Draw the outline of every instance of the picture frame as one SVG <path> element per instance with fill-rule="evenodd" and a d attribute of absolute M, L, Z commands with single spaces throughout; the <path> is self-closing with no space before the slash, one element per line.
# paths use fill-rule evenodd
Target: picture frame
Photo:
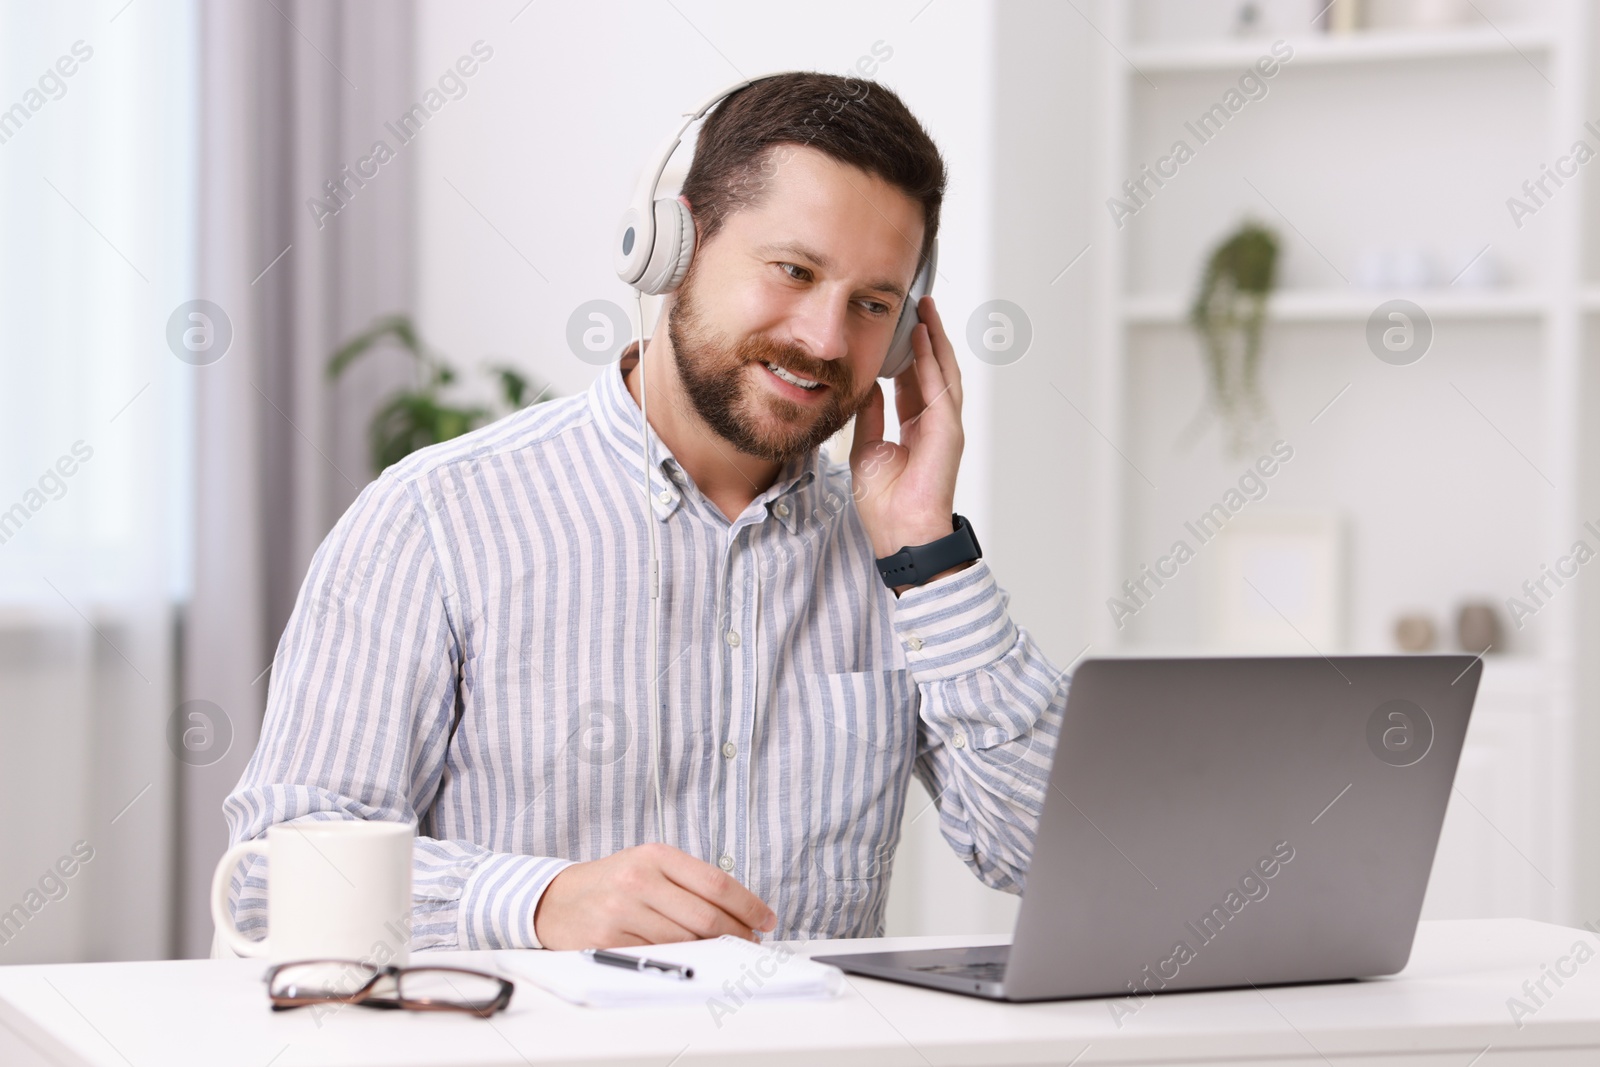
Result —
<path fill-rule="evenodd" d="M 1207 629 L 1211 644 L 1221 651 L 1326 654 L 1343 649 L 1345 629 L 1343 523 L 1337 514 L 1315 511 L 1265 511 L 1235 515 L 1218 533 L 1212 555 L 1211 578 L 1207 601 Z"/>

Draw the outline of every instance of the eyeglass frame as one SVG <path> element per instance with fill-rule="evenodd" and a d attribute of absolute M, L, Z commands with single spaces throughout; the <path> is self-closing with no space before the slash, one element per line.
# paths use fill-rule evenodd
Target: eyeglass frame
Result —
<path fill-rule="evenodd" d="M 487 1018 L 508 1007 L 515 987 L 513 982 L 499 975 L 458 967 L 435 965 L 425 965 L 401 967 L 390 965 L 379 966 L 355 960 L 329 958 L 288 961 L 272 965 L 264 975 L 273 1011 L 283 1011 L 319 1004 L 350 1004 L 384 1010 L 439 1011 L 455 1011 Z M 406 973 L 419 971 L 445 971 L 494 980 L 500 984 L 500 992 L 485 1005 L 477 1007 L 426 1000 L 411 1000 L 398 996 L 400 988 L 399 977 Z M 284 997 L 273 993 L 273 981 L 283 969 L 314 964 L 341 965 L 373 971 L 372 977 L 358 989 L 348 994 L 324 995 L 313 997 Z M 395 978 L 396 997 L 372 998 L 372 992 L 384 978 Z"/>

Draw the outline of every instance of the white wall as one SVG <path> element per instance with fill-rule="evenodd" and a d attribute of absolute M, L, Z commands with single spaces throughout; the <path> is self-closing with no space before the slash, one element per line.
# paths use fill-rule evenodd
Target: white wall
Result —
<path fill-rule="evenodd" d="M 676 126 L 681 112 L 738 77 L 797 67 L 845 73 L 878 42 L 894 51 L 875 76 L 903 96 L 945 152 L 951 177 L 942 223 L 940 272 L 934 292 L 952 332 L 962 331 L 973 308 L 996 293 L 991 269 L 993 185 L 1002 168 L 993 155 L 993 4 L 823 2 L 799 7 L 726 3 L 534 5 L 519 13 L 523 0 L 471 6 L 426 0 L 419 6 L 419 89 L 482 39 L 495 53 L 469 82 L 469 93 L 436 115 L 413 145 L 419 154 L 419 310 L 425 336 L 465 367 L 490 354 L 510 357 L 565 394 L 581 392 L 597 371 L 569 353 L 564 339 L 568 315 L 585 300 L 604 298 L 631 309 L 633 295 L 613 276 L 609 242 L 643 161 Z M 1008 931 L 1015 901 L 981 887 L 938 839 L 936 819 L 919 788 L 908 802 L 909 833 L 898 858 L 889 922 L 894 932 Z M 967 452 L 956 505 L 979 529 L 1002 573 L 1025 574 L 1005 561 L 1006 540 L 995 517 L 994 376 L 968 361 Z"/>
<path fill-rule="evenodd" d="M 1010 0 L 998 6 L 994 47 L 994 199 L 988 207 L 994 263 L 992 296 L 1016 302 L 1028 314 L 1033 330 L 1032 348 L 1019 360 L 1006 366 L 977 366 L 976 373 L 991 384 L 989 405 L 995 431 L 988 468 L 992 520 L 983 543 L 1012 597 L 1011 612 L 1063 669 L 1084 651 L 1090 636 L 1089 611 L 1099 610 L 1087 580 L 1087 551 L 1095 518 L 1088 506 L 1091 457 L 1109 446 L 1082 413 L 1092 411 L 1090 303 L 1105 251 L 1093 246 L 1089 211 L 1096 172 L 1092 140 L 1097 107 L 1093 62 L 1103 41 L 1071 7 L 1052 0 Z"/>

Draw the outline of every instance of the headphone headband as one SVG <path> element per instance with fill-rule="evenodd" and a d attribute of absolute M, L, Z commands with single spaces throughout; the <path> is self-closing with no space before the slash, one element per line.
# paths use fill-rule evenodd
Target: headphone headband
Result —
<path fill-rule="evenodd" d="M 664 143 L 641 172 L 631 201 L 618 228 L 615 257 L 615 266 L 620 280 L 652 296 L 669 291 L 682 279 L 651 277 L 660 273 L 648 271 L 653 261 L 662 258 L 656 255 L 659 214 L 663 214 L 657 206 L 659 185 L 672 156 L 689 128 L 725 98 L 756 82 L 768 79 L 776 75 L 763 75 L 734 82 L 708 97 L 693 109 L 683 114 L 684 121 Z"/>

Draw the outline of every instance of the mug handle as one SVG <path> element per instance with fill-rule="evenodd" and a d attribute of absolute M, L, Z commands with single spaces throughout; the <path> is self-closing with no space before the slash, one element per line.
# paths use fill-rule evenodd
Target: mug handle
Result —
<path fill-rule="evenodd" d="M 269 953 L 268 939 L 253 941 L 240 933 L 230 913 L 228 897 L 230 876 L 235 865 L 248 855 L 268 855 L 268 842 L 264 840 L 250 840 L 231 847 L 221 859 L 214 873 L 211 896 L 211 911 L 216 930 L 225 945 L 240 957 L 263 957 Z"/>

